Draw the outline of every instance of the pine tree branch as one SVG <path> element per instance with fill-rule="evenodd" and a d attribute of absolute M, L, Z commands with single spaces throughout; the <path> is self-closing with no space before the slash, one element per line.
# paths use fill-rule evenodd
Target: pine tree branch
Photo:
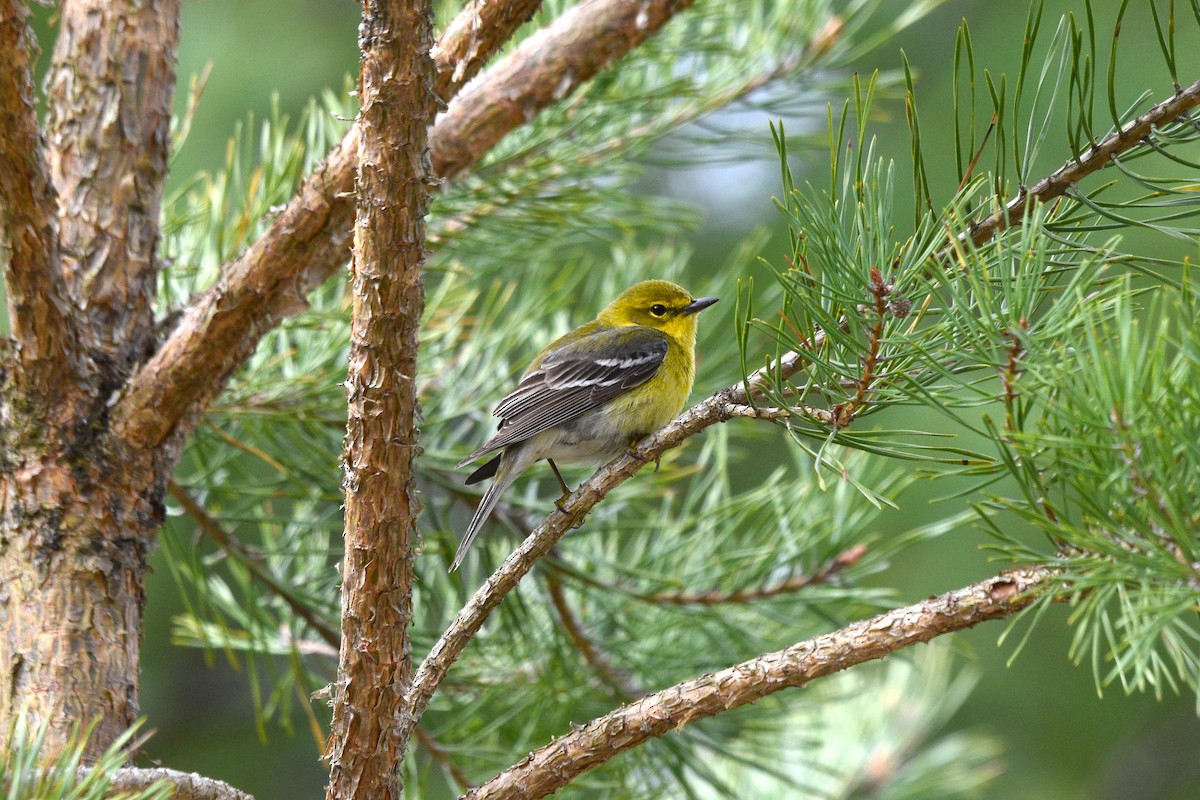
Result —
<path fill-rule="evenodd" d="M 262 337 L 286 317 L 305 309 L 307 295 L 343 266 L 346 260 L 354 211 L 354 180 L 359 132 L 356 124 L 306 181 L 264 234 L 245 253 L 223 268 L 217 283 L 193 300 L 170 336 L 133 380 L 114 414 L 114 429 L 127 440 L 158 446 L 188 415 L 189 410 L 206 407 L 220 392 L 234 372 L 246 361 Z M 525 0 L 483 0 L 464 10 L 447 28 L 436 48 L 439 56 L 435 89 L 440 98 L 448 99 L 504 44 L 540 4 Z M 463 53 L 470 54 L 471 64 L 461 70 L 454 59 Z"/>
<path fill-rule="evenodd" d="M 952 592 L 849 625 L 830 633 L 651 694 L 572 730 L 464 796 L 473 800 L 516 798 L 531 800 L 553 793 L 583 773 L 605 763 L 622 752 L 694 722 L 754 702 L 782 690 L 804 686 L 814 680 L 887 655 L 946 634 L 967 629 L 985 621 L 1010 617 L 1025 608 L 1048 584 L 1053 574 L 1045 568 L 1016 569 Z"/>
<path fill-rule="evenodd" d="M 39 392 L 35 401 L 45 409 L 65 377 L 79 377 L 79 364 L 68 363 L 79 350 L 74 317 L 77 306 L 59 269 L 58 228 L 55 197 L 44 152 L 44 144 L 36 113 L 36 99 L 31 74 L 31 54 L 35 45 L 29 25 L 28 4 L 19 0 L 1 0 L 0 5 L 0 258 L 5 270 L 5 291 L 9 322 L 17 364 L 16 378 L 22 388 Z"/>
<path fill-rule="evenodd" d="M 172 785 L 172 800 L 254 800 L 253 796 L 237 789 L 221 781 L 196 774 L 163 768 L 123 768 L 109 774 L 111 793 L 132 793 L 144 790 L 156 783 L 164 781 Z M 87 771 L 80 771 L 82 777 Z"/>
<path fill-rule="evenodd" d="M 356 158 L 356 129 L 352 129 L 258 241 L 225 269 L 215 285 L 193 301 L 168 339 L 134 378 L 113 412 L 114 430 L 128 441 L 155 447 L 211 403 L 253 351 L 261 337 L 283 319 L 304 307 L 305 297 L 344 264 L 352 219 L 353 171 Z M 557 98 L 544 96 L 546 85 L 563 83 L 562 62 L 543 52 L 540 70 L 525 50 L 519 49 L 472 85 L 473 102 L 506 102 L 507 97 L 527 94 L 549 104 Z M 431 153 L 437 170 L 440 153 L 453 154 L 459 173 L 483 156 L 477 137 L 469 147 L 451 141 L 453 135 L 492 136 L 515 121 L 506 111 L 481 108 L 469 112 L 457 101 L 446 115 L 454 114 L 454 131 L 438 122 L 431 134 Z M 595 27 L 592 19 L 568 12 L 576 27 L 552 26 L 556 36 L 538 38 L 542 47 L 565 47 L 592 74 L 617 60 L 629 50 L 614 39 L 614 31 Z M 639 4 L 624 0 L 590 0 L 585 5 L 601 19 L 629 23 L 619 11 L 643 9 L 657 31 L 670 15 L 687 6 L 692 0 L 651 0 Z M 489 55 L 482 46 L 498 47 L 520 23 L 521 15 L 496 13 L 497 24 L 514 26 L 482 41 L 474 57 L 481 61 Z M 501 126 L 479 121 L 493 112 L 504 118 Z M 544 105 L 531 106 L 519 124 L 526 124 Z M 446 35 L 473 29 L 452 23 Z M 448 54 L 462 48 L 451 43 L 438 49 Z M 529 80 L 533 90 L 509 83 L 515 80 Z M 577 81 L 562 84 L 573 90 Z M 518 8 L 511 0 L 503 8 Z M 634 31 L 638 43 L 646 37 Z M 637 29 L 637 14 L 631 19 Z"/>
<path fill-rule="evenodd" d="M 435 115 L 432 0 L 365 0 L 359 40 L 361 55 L 358 166 L 351 289 L 353 299 L 347 381 L 348 415 L 344 462 L 345 522 L 340 653 L 337 680 L 332 687 L 332 718 L 326 756 L 331 764 L 327 800 L 399 800 L 403 789 L 397 767 L 405 752 L 412 728 L 397 736 L 395 726 L 411 676 L 409 631 L 412 621 L 416 522 L 420 507 L 416 494 L 415 459 L 419 452 L 417 423 L 419 416 L 416 385 L 420 324 L 424 309 L 425 220 L 433 177 L 428 156 L 428 134 Z"/>
<path fill-rule="evenodd" d="M 772 381 L 786 380 L 808 363 L 802 354 L 790 352 L 745 380 L 715 394 L 687 411 L 655 434 L 639 442 L 637 457 L 624 455 L 601 468 L 538 526 L 477 591 L 435 643 L 416 672 L 398 724 L 404 737 L 417 724 L 449 669 L 500 602 L 553 546 L 612 490 L 668 450 L 683 444 L 688 438 L 710 426 L 740 416 L 736 411 L 761 394 Z M 820 330 L 813 338 L 815 348 L 825 340 Z"/>
<path fill-rule="evenodd" d="M 1028 189 L 1022 187 L 1020 194 L 1006 204 L 1002 210 L 984 219 L 971 223 L 966 234 L 977 247 L 1022 220 L 1031 201 L 1035 200 L 1043 204 L 1064 195 L 1085 178 L 1112 163 L 1115 158 L 1152 136 L 1155 129 L 1175 122 L 1200 104 L 1200 80 L 1183 89 L 1178 89 L 1172 97 L 1157 104 L 1131 122 L 1112 132 L 1077 157 L 1073 157 L 1057 170 Z"/>
<path fill-rule="evenodd" d="M 147 356 L 153 333 L 153 306 L 157 289 L 159 217 L 170 146 L 170 120 L 175 86 L 180 0 L 70 0 L 62 4 L 60 30 L 49 75 L 48 104 L 49 165 L 60 203 L 61 274 L 84 297 L 90 331 L 105 359 L 124 375 Z"/>
<path fill-rule="evenodd" d="M 701 592 L 669 592 L 634 594 L 637 599 L 650 603 L 662 605 L 692 605 L 707 606 L 750 603 L 800 591 L 808 587 L 829 582 L 835 576 L 857 563 L 867 552 L 866 546 L 859 544 L 851 547 L 833 557 L 814 572 L 794 575 L 782 581 L 769 585 L 726 592 L 713 591 Z"/>
<path fill-rule="evenodd" d="M 354 178 L 359 130 L 355 124 L 302 186 L 272 224 L 246 252 L 224 267 L 216 284 L 191 302 L 172 333 L 133 380 L 114 413 L 114 430 L 127 440 L 157 447 L 184 421 L 212 402 L 262 339 L 279 321 L 306 308 L 306 297 L 346 263 L 354 211 Z M 445 100 L 457 92 L 541 5 L 530 0 L 480 0 L 461 12 L 445 31 L 435 48 L 438 56 L 435 92 Z M 461 67 L 456 59 L 465 55 L 470 63 Z"/>
<path fill-rule="evenodd" d="M 461 94 L 437 123 L 431 151 L 436 174 L 450 180 L 472 167 L 507 134 L 523 125 L 546 108 L 562 100 L 603 69 L 634 49 L 682 10 L 691 5 L 694 0 L 582 0 L 545 28 L 526 39 L 510 56 Z"/>
<path fill-rule="evenodd" d="M 470 4 L 454 18 L 443 32 L 433 50 L 436 67 L 436 90 L 439 98 L 447 103 L 485 66 L 487 62 L 512 36 L 522 25 L 531 19 L 541 6 L 541 0 L 473 0 Z"/>

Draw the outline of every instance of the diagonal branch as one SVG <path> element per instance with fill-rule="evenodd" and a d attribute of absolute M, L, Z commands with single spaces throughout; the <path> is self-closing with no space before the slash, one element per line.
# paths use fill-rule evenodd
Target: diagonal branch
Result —
<path fill-rule="evenodd" d="M 465 84 L 481 71 L 488 61 L 512 36 L 525 22 L 529 21 L 541 6 L 541 0 L 474 0 L 446 27 L 432 51 L 435 61 L 437 96 L 447 103 L 460 91 Z"/>
<path fill-rule="evenodd" d="M 304 306 L 304 297 L 344 264 L 352 216 L 353 173 L 357 128 L 351 130 L 262 237 L 245 253 L 226 268 L 215 286 L 194 300 L 167 341 L 133 380 L 114 411 L 114 430 L 129 441 L 156 446 L 173 434 L 189 415 L 211 403 L 268 330 Z M 429 135 L 435 173 L 453 167 L 453 176 L 471 167 L 485 154 L 480 142 L 494 140 L 529 120 L 596 72 L 618 60 L 692 0 L 590 0 L 573 10 L 534 38 L 544 50 L 534 59 L 525 44 L 470 87 L 472 101 L 457 101 Z M 495 13 L 496 36 L 480 39 L 474 58 L 480 62 L 520 25 L 520 14 Z M 468 9 L 471 14 L 518 7 L 515 0 Z M 527 98 L 520 120 L 511 114 L 510 97 Z M 451 25 L 446 36 L 467 35 L 484 27 Z M 445 71 L 448 91 L 461 84 L 453 70 Z M 470 47 L 444 43 L 437 47 L 444 54 Z M 570 77 L 559 71 L 568 65 L 581 71 Z M 469 137 L 469 145 L 456 142 L 459 136 Z M 521 3 L 521 14 L 531 12 L 528 4 Z M 558 86 L 562 91 L 546 93 L 548 86 Z M 638 29 L 645 14 L 646 30 Z M 554 54 L 563 51 L 565 62 Z"/>
<path fill-rule="evenodd" d="M 471 168 L 508 133 L 528 123 L 535 115 L 573 93 L 577 88 L 651 36 L 678 13 L 692 4 L 693 0 L 582 0 L 545 28 L 530 36 L 505 60 L 461 94 L 438 121 L 430 148 L 436 174 L 449 180 Z"/>
<path fill-rule="evenodd" d="M 16 0 L 0 1 L 0 262 L 5 266 L 5 292 L 11 333 L 17 344 L 18 380 L 25 385 L 36 386 L 48 400 L 54 394 L 53 387 L 62 381 L 62 361 L 78 351 L 72 320 L 75 304 L 59 270 L 58 235 L 54 194 L 44 156 L 44 144 L 37 119 L 35 94 L 31 76 L 31 54 L 34 44 L 30 29 L 27 3 Z M 74 368 L 67 374 L 78 377 Z"/>
<path fill-rule="evenodd" d="M 615 665 L 607 654 L 601 651 L 588 637 L 583 629 L 583 624 L 571 608 L 561 581 L 553 573 L 546 573 L 543 578 L 552 603 L 569 640 L 585 661 L 614 691 L 623 702 L 643 695 L 644 691 L 634 684 L 629 674 Z"/>
<path fill-rule="evenodd" d="M 692 723 L 756 701 L 784 689 L 804 686 L 812 681 L 952 632 L 968 629 L 984 621 L 1007 618 L 1026 608 L 1047 586 L 1053 574 L 1043 567 L 1013 570 L 984 581 L 849 625 L 836 631 L 664 689 L 578 727 L 535 752 L 515 766 L 464 795 L 473 800 L 512 798 L 532 800 L 555 792 L 581 774 L 607 762 L 624 751 Z"/>
<path fill-rule="evenodd" d="M 415 736 L 420 745 L 429 753 L 430 757 L 442 767 L 456 784 L 461 791 L 466 791 L 474 785 L 441 744 L 434 738 L 432 734 L 420 726 L 415 729 Z"/>
<path fill-rule="evenodd" d="M 63 278 L 85 298 L 90 331 L 105 356 L 124 376 L 145 356 L 153 331 L 153 304 L 157 287 L 156 250 L 159 238 L 159 215 L 170 145 L 170 128 L 179 28 L 180 0 L 70 0 L 62 4 L 60 30 L 49 75 L 48 104 L 49 165 L 58 195 Z"/>
<path fill-rule="evenodd" d="M 1110 133 L 1079 156 L 1071 159 L 1056 171 L 1028 189 L 1022 188 L 1020 195 L 1007 203 L 1003 209 L 982 220 L 974 222 L 968 227 L 967 234 L 975 246 L 983 244 L 1022 219 L 1031 201 L 1044 203 L 1062 196 L 1086 177 L 1112 163 L 1116 157 L 1152 136 L 1154 130 L 1177 121 L 1192 109 L 1200 105 L 1200 80 L 1183 89 L 1178 89 L 1172 97 L 1155 105 L 1132 121 Z"/>
<path fill-rule="evenodd" d="M 340 644 L 340 634 L 289 587 L 285 586 L 269 567 L 253 554 L 247 546 L 226 531 L 221 523 L 183 487 L 172 480 L 168 483 L 167 491 L 193 520 L 201 531 L 209 536 L 218 546 L 239 563 L 271 592 L 281 599 L 295 614 L 306 622 L 326 643 L 336 650 Z"/>

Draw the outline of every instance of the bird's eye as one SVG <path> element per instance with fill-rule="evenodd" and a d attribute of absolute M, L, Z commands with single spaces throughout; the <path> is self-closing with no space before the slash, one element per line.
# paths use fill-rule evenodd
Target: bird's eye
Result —
<path fill-rule="evenodd" d="M 667 308 L 662 304 L 653 304 L 650 309 L 650 313 L 656 317 L 662 317 L 666 314 Z"/>

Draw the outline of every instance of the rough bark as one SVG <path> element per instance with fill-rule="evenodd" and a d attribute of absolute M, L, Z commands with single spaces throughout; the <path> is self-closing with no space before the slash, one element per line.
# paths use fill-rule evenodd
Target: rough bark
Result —
<path fill-rule="evenodd" d="M 84 303 L 75 300 L 74 268 L 60 268 L 58 237 L 60 230 L 78 264 L 112 263 L 141 254 L 151 259 L 157 236 L 157 204 L 166 163 L 166 123 L 174 59 L 171 39 L 150 41 L 147 30 L 174 29 L 178 3 L 165 1 L 153 7 L 123 7 L 129 18 L 105 8 L 67 3 L 63 11 L 64 35 L 78 51 L 78 62 L 64 49 L 54 100 L 78 105 L 53 113 L 59 142 L 53 165 L 78 167 L 77 180 L 62 182 L 56 203 L 32 104 L 23 13 L 16 3 L 5 3 L 0 55 L 13 69 L 0 69 L 0 104 L 6 111 L 3 163 L 0 173 L 0 195 L 16 210 L 14 261 L 8 272 L 17 356 L 11 369 L 0 370 L 0 720 L 22 705 L 36 722 L 48 721 L 47 758 L 70 737 L 73 725 L 97 721 L 86 756 L 92 758 L 108 747 L 136 717 L 146 553 L 161 522 L 163 485 L 178 451 L 132 448 L 107 433 L 107 398 L 123 378 L 115 341 L 102 330 L 108 318 L 87 319 Z M 157 134 L 139 140 L 133 156 L 116 143 L 106 125 L 117 125 L 125 136 L 137 128 L 143 108 L 157 107 Z M 89 238 L 73 232 L 82 219 L 115 221 L 113 229 Z M 137 44 L 128 63 L 122 57 L 125 34 Z M 150 277 L 140 321 L 149 328 Z M 91 180 L 107 181 L 109 189 L 97 190 Z M 129 295 L 113 302 L 139 302 Z"/>
<path fill-rule="evenodd" d="M 345 460 L 345 548 L 342 595 L 342 637 L 328 752 L 331 770 L 327 796 L 331 800 L 400 798 L 399 766 L 406 744 L 394 727 L 411 674 L 409 630 L 418 507 L 413 463 L 419 451 L 416 386 L 418 337 L 424 302 L 422 274 L 429 186 L 432 182 L 428 154 L 428 128 L 434 117 L 431 0 L 366 0 L 360 32 L 361 65 L 356 224 L 352 273 L 353 302 L 347 390 L 349 408 Z"/>
<path fill-rule="evenodd" d="M 435 86 L 438 97 L 445 103 L 449 103 L 465 84 L 479 72 L 504 43 L 510 39 L 517 29 L 530 19 L 541 6 L 541 0 L 474 0 L 446 27 L 433 50 L 436 72 Z"/>
<path fill-rule="evenodd" d="M 169 130 L 174 88 L 180 0 L 70 0 L 62 5 L 48 92 L 49 165 L 59 200 L 61 269 L 67 282 L 80 290 L 102 358 L 117 364 L 105 373 L 119 380 L 145 355 L 153 329 L 153 303 L 157 285 L 155 252 L 159 237 L 159 214 L 169 152 Z"/>
<path fill-rule="evenodd" d="M 694 722 L 754 702 L 782 690 L 804 686 L 811 681 L 986 621 L 1008 617 L 1025 608 L 1050 580 L 1051 572 L 1041 568 L 1015 570 L 964 588 L 846 626 L 838 630 L 656 692 L 580 726 L 526 757 L 522 762 L 463 795 L 474 800 L 532 800 L 550 795 L 585 772 L 654 737 L 663 736 Z"/>
<path fill-rule="evenodd" d="M 162 520 L 162 488 L 146 455 L 127 452 L 100 437 L 59 438 L 58 431 L 40 446 L 26 441 L 42 432 L 27 420 L 24 428 L 5 428 L 6 453 L 0 474 L 0 719 L 7 719 L 18 706 L 25 706 L 33 721 L 49 720 L 48 756 L 69 739 L 73 724 L 98 719 L 86 756 L 93 759 L 119 737 L 138 716 L 139 663 L 147 551 Z"/>
<path fill-rule="evenodd" d="M 79 379 L 82 373 L 72 315 L 75 304 L 58 270 L 58 231 L 54 196 L 45 160 L 44 143 L 37 119 L 30 60 L 33 45 L 26 3 L 16 0 L 0 1 L 0 260 L 5 270 L 5 294 L 18 371 L 9 377 L 32 403 L 48 409 L 69 378 Z"/>

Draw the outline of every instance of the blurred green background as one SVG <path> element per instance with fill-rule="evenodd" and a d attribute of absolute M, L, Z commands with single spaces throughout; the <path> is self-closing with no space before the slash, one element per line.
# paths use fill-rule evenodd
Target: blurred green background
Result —
<path fill-rule="evenodd" d="M 1068 610 L 1059 607 L 1040 624 L 1013 665 L 1006 665 L 1014 644 L 996 645 L 1004 628 L 997 624 L 957 636 L 957 646 L 983 675 L 972 698 L 950 727 L 981 727 L 1004 740 L 1006 770 L 984 796 L 1084 800 L 1193 800 L 1200 795 L 1200 727 L 1193 697 L 1124 696 L 1114 687 L 1098 697 L 1090 667 L 1070 664 Z M 346 0 L 188 0 L 184 5 L 178 104 L 183 109 L 189 78 L 211 70 L 187 143 L 174 159 L 171 187 L 198 171 L 222 166 L 228 137 L 251 113 L 257 121 L 269 116 L 273 94 L 285 110 L 297 114 L 308 99 L 327 89 L 340 89 L 356 67 L 357 5 Z M 263 800 L 318 796 L 325 774 L 311 736 L 301 727 L 292 736 L 276 728 L 257 731 L 246 679 L 224 657 L 169 645 L 170 617 L 179 610 L 177 592 L 158 552 L 148 594 L 142 705 L 156 733 L 145 752 L 163 765 L 223 779 Z M 649 167 L 640 189 L 703 205 L 704 221 L 693 238 L 695 274 L 714 270 L 752 227 L 763 226 L 780 236 L 784 230 L 770 199 L 777 190 L 778 168 L 767 127 L 768 116 L 741 112 L 728 122 L 757 133 L 758 157 L 705 166 Z M 955 31 L 963 17 L 970 22 L 978 63 L 995 74 L 1013 70 L 1020 53 L 1026 2 L 950 2 L 855 67 L 862 73 L 899 67 L 902 47 L 916 70 L 928 153 L 950 145 L 952 133 L 934 111 L 948 107 Z M 899 589 L 907 602 L 992 575 L 983 535 L 967 528 L 910 550 L 876 581 Z M 1154 48 L 1150 26 L 1131 29 L 1122 44 L 1125 100 L 1145 91 L 1162 98 L 1171 88 L 1158 59 L 1135 59 L 1140 47 Z M 881 154 L 907 164 L 909 139 L 900 102 L 879 104 L 891 118 L 877 120 Z M 1052 22 L 1069 9 L 1082 14 L 1083 2 L 1047 2 L 1046 19 Z M 797 175 L 826 168 L 819 153 L 800 153 Z M 1112 19 L 1119 0 L 1099 0 L 1092 4 L 1099 20 Z M 903 519 L 886 516 L 902 531 L 917 523 L 912 495 Z M 823 113 L 819 119 L 790 121 L 789 131 L 824 126 Z M 691 145 L 682 139 L 659 148 L 665 157 Z M 1060 161 L 1068 155 L 1062 144 L 1045 148 Z M 944 512 L 930 506 L 929 520 Z M 950 177 L 930 175 L 935 184 Z"/>

